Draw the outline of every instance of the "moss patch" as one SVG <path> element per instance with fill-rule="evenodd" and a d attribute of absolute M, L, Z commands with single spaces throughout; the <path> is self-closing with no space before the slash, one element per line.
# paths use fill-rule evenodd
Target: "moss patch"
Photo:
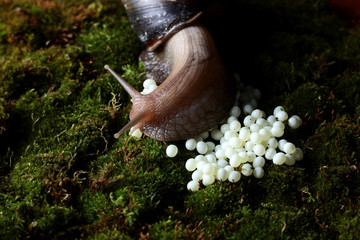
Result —
<path fill-rule="evenodd" d="M 263 95 L 259 107 L 268 113 L 278 105 L 283 105 L 290 114 L 298 114 L 305 122 L 297 131 L 287 130 L 284 137 L 304 150 L 305 158 L 292 167 L 270 165 L 265 167 L 265 178 L 244 177 L 236 184 L 218 182 L 195 193 L 187 192 L 186 185 L 191 177 L 184 167 L 185 160 L 192 155 L 181 146 L 179 155 L 171 160 L 165 156 L 165 144 L 149 138 L 136 140 L 124 134 L 117 140 L 112 135 L 127 123 L 131 104 L 129 97 L 113 77 L 102 68 L 108 63 L 136 88 L 140 90 L 144 75 L 144 69 L 137 59 L 143 47 L 131 29 L 121 2 L 117 0 L 37 1 L 25 0 L 5 1 L 0 4 L 0 239 L 134 239 L 138 238 L 163 239 L 348 239 L 359 236 L 360 177 L 359 172 L 360 132 L 359 63 L 360 29 L 340 18 L 327 1 L 310 0 L 290 1 L 284 0 L 222 1 L 224 12 L 214 21 L 206 11 L 203 21 L 213 34 L 230 72 L 240 74 L 244 83 L 249 83 L 261 90 Z M 242 34 L 240 39 L 231 34 L 238 31 Z"/>

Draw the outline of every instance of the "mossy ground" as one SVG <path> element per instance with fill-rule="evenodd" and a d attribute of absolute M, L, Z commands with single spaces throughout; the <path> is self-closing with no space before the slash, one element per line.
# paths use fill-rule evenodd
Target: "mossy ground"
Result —
<path fill-rule="evenodd" d="M 191 175 L 184 169 L 184 162 L 191 155 L 182 148 L 179 155 L 172 160 L 165 156 L 165 145 L 149 138 L 138 141 L 130 138 L 125 134 L 115 141 L 113 134 L 127 122 L 131 103 L 126 93 L 102 67 L 107 63 L 118 71 L 134 86 L 140 90 L 144 72 L 137 59 L 143 47 L 132 31 L 123 8 L 119 0 L 85 0 L 69 1 L 1 0 L 0 6 L 0 239 L 7 239 L 234 239 L 354 239 L 360 236 L 360 175 L 359 171 L 360 131 L 360 29 L 340 18 L 325 0 L 281 0 L 225 1 L 222 16 L 214 14 L 204 18 L 204 23 L 212 31 L 229 71 L 241 74 L 243 81 L 259 88 L 263 94 L 259 107 L 269 113 L 276 105 L 283 105 L 290 114 L 298 114 L 304 119 L 304 125 L 296 131 L 287 130 L 285 138 L 292 141 L 304 150 L 305 158 L 294 166 L 266 166 L 264 179 L 244 178 L 236 184 L 218 183 L 194 193 L 188 192 L 185 187 Z"/>

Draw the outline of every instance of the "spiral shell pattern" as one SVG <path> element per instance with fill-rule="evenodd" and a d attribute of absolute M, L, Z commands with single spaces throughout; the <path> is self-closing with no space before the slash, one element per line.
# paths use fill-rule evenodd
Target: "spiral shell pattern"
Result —
<path fill-rule="evenodd" d="M 153 50 L 162 43 L 164 39 L 166 39 L 183 28 L 189 23 L 197 19 L 200 14 L 200 11 L 197 6 L 197 1 L 185 0 L 180 1 L 178 0 L 123 0 L 124 5 L 134 32 L 138 35 L 141 41 L 147 46 L 148 50 Z"/>

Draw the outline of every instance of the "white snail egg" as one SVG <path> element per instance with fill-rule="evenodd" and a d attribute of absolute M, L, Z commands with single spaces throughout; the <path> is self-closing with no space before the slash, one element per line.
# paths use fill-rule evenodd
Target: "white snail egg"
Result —
<path fill-rule="evenodd" d="M 213 165 L 214 169 L 214 174 L 216 174 L 217 170 L 219 167 L 217 163 L 215 162 L 210 163 Z"/>
<path fill-rule="evenodd" d="M 228 177 L 228 172 L 223 168 L 219 168 L 218 170 L 217 168 L 216 179 L 217 179 L 221 181 L 225 181 Z"/>
<path fill-rule="evenodd" d="M 225 149 L 225 154 L 228 159 L 230 159 L 231 156 L 235 154 L 237 154 L 237 152 L 234 148 L 230 147 L 229 147 Z"/>
<path fill-rule="evenodd" d="M 288 114 L 284 111 L 277 111 L 275 115 L 275 116 L 279 121 L 283 121 L 282 122 L 287 120 L 288 118 Z"/>
<path fill-rule="evenodd" d="M 296 148 L 294 144 L 290 142 L 288 142 L 284 144 L 283 147 L 283 151 L 288 154 L 293 154 L 296 150 Z"/>
<path fill-rule="evenodd" d="M 151 92 L 147 89 L 145 89 L 140 93 L 144 95 L 145 95 L 150 93 Z M 132 98 L 131 101 L 132 103 Z"/>
<path fill-rule="evenodd" d="M 246 163 L 242 166 L 241 171 L 241 173 L 245 176 L 249 176 L 251 175 L 253 171 L 251 165 L 247 163 Z"/>
<path fill-rule="evenodd" d="M 237 154 L 235 154 L 231 156 L 229 160 L 230 165 L 235 168 L 239 166 L 241 163 L 241 159 L 239 155 Z"/>
<path fill-rule="evenodd" d="M 261 143 L 262 139 L 262 138 L 260 134 L 256 132 L 252 132 L 250 135 L 250 139 L 252 143 L 257 144 Z"/>
<path fill-rule="evenodd" d="M 250 162 L 253 162 L 255 160 L 256 156 L 256 154 L 255 153 L 251 151 L 248 151 L 246 152 L 248 156 L 248 160 L 246 161 Z"/>
<path fill-rule="evenodd" d="M 215 144 L 213 142 L 209 141 L 208 141 L 206 142 L 205 142 L 208 148 L 209 149 L 206 151 L 211 152 L 215 149 Z"/>
<path fill-rule="evenodd" d="M 267 120 L 263 118 L 258 118 L 255 123 L 261 127 L 262 128 L 269 125 L 269 124 Z"/>
<path fill-rule="evenodd" d="M 204 154 L 208 151 L 208 147 L 206 143 L 202 141 L 199 141 L 196 145 L 196 150 L 199 152 L 197 153 Z"/>
<path fill-rule="evenodd" d="M 221 131 L 224 135 L 225 133 L 226 132 L 230 130 L 230 128 L 229 124 L 222 124 L 220 128 Z"/>
<path fill-rule="evenodd" d="M 285 111 L 285 110 L 282 106 L 278 106 L 274 108 L 276 109 L 273 110 L 273 115 L 276 116 L 276 113 L 279 111 Z"/>
<path fill-rule="evenodd" d="M 262 128 L 265 129 L 269 131 L 271 133 L 272 126 L 268 125 Z"/>
<path fill-rule="evenodd" d="M 252 123 L 253 124 L 255 121 L 255 119 L 250 115 L 249 115 L 245 117 L 243 121 L 243 122 L 246 127 L 250 127 Z"/>
<path fill-rule="evenodd" d="M 149 89 L 151 86 L 155 85 L 156 87 L 156 82 L 154 80 L 150 79 L 146 79 L 143 83 L 144 90 L 145 89 Z"/>
<path fill-rule="evenodd" d="M 252 141 L 247 141 L 245 144 L 245 150 L 248 151 L 252 151 L 255 145 Z"/>
<path fill-rule="evenodd" d="M 265 159 L 262 157 L 256 157 L 253 162 L 252 165 L 254 168 L 258 167 L 262 168 L 265 164 Z"/>
<path fill-rule="evenodd" d="M 295 129 L 301 126 L 302 124 L 302 120 L 299 116 L 295 115 L 291 116 L 288 120 L 288 125 L 291 127 L 289 128 Z"/>
<path fill-rule="evenodd" d="M 237 118 L 239 117 L 241 113 L 241 109 L 237 106 L 235 106 L 231 108 L 230 112 L 230 116 L 233 116 Z"/>
<path fill-rule="evenodd" d="M 215 179 L 215 176 L 213 175 L 203 174 L 203 177 L 202 182 L 204 186 L 208 186 L 214 183 Z"/>
<path fill-rule="evenodd" d="M 216 157 L 214 152 L 212 152 L 206 155 L 205 156 L 205 157 L 207 161 L 207 162 L 211 163 L 215 163 L 216 161 Z"/>
<path fill-rule="evenodd" d="M 271 132 L 265 128 L 261 128 L 263 129 L 259 129 L 261 130 L 258 132 L 261 137 L 263 141 L 267 141 L 269 140 L 271 136 Z"/>
<path fill-rule="evenodd" d="M 239 181 L 241 177 L 241 174 L 237 171 L 231 171 L 229 174 L 228 179 L 229 181 L 234 183 Z"/>
<path fill-rule="evenodd" d="M 274 115 L 270 115 L 267 119 L 267 121 L 271 127 L 273 124 L 273 123 L 277 121 L 276 117 Z"/>
<path fill-rule="evenodd" d="M 285 163 L 286 159 L 286 155 L 284 153 L 280 152 L 278 154 L 277 152 L 273 158 L 273 163 L 277 165 L 281 165 Z"/>
<path fill-rule="evenodd" d="M 131 136 L 136 137 L 134 138 L 140 139 L 142 135 L 142 131 L 141 133 L 140 129 L 138 129 L 134 130 L 131 134 Z M 131 129 L 130 133 L 132 131 Z"/>
<path fill-rule="evenodd" d="M 237 120 L 233 120 L 235 121 L 232 121 L 229 125 L 230 130 L 233 131 L 239 131 L 241 127 L 241 123 Z"/>
<path fill-rule="evenodd" d="M 230 143 L 227 141 L 223 141 L 223 143 L 221 143 L 221 147 L 224 151 L 225 150 L 229 147 L 230 147 Z"/>
<path fill-rule="evenodd" d="M 239 152 L 238 154 L 240 158 L 242 164 L 243 163 L 244 163 L 248 161 L 249 160 L 249 156 L 246 151 L 242 152 Z"/>
<path fill-rule="evenodd" d="M 265 158 L 269 160 L 272 160 L 276 154 L 277 153 L 275 149 L 273 148 L 268 148 L 265 152 Z"/>
<path fill-rule="evenodd" d="M 228 141 L 224 138 L 226 137 L 222 137 L 220 140 L 220 145 L 226 142 Z"/>
<path fill-rule="evenodd" d="M 217 159 L 225 159 L 226 158 L 225 151 L 225 149 L 224 151 L 221 147 L 221 149 L 218 149 L 215 153 L 215 155 Z"/>
<path fill-rule="evenodd" d="M 211 132 L 211 137 L 215 140 L 219 141 L 223 136 L 223 134 L 220 130 L 216 129 L 213 129 Z"/>
<path fill-rule="evenodd" d="M 295 164 L 296 160 L 294 155 L 290 154 L 285 154 L 286 158 L 285 164 L 289 165 L 290 166 Z"/>
<path fill-rule="evenodd" d="M 243 107 L 243 112 L 246 114 L 250 114 L 253 110 L 254 109 L 252 105 L 250 104 L 245 104 Z"/>
<path fill-rule="evenodd" d="M 200 134 L 200 135 L 202 139 L 207 139 L 209 137 L 209 133 L 210 132 L 206 131 Z"/>
<path fill-rule="evenodd" d="M 224 170 L 226 170 L 228 174 L 233 171 L 234 171 L 234 168 L 230 165 L 228 165 L 224 167 Z"/>
<path fill-rule="evenodd" d="M 198 181 L 193 180 L 189 182 L 188 181 L 187 188 L 187 189 L 194 192 L 199 190 L 199 185 Z"/>
<path fill-rule="evenodd" d="M 195 170 L 192 174 L 192 180 L 197 181 L 201 180 L 203 177 L 203 173 L 199 170 Z"/>
<path fill-rule="evenodd" d="M 276 149 L 278 146 L 278 142 L 276 138 L 270 138 L 267 142 L 267 144 L 268 148 L 272 148 Z"/>
<path fill-rule="evenodd" d="M 302 150 L 303 149 L 297 148 L 296 149 L 296 150 L 294 154 L 295 158 L 297 161 L 301 161 L 303 158 L 304 154 Z"/>
<path fill-rule="evenodd" d="M 234 148 L 238 148 L 242 147 L 243 143 L 240 138 L 236 137 L 233 137 L 229 139 L 229 145 Z"/>
<path fill-rule="evenodd" d="M 238 133 L 234 131 L 229 130 L 225 132 L 224 136 L 227 141 L 229 141 L 230 138 L 234 137 L 238 137 Z"/>
<path fill-rule="evenodd" d="M 244 152 L 246 153 L 246 151 L 244 147 L 242 147 L 235 150 L 239 153 Z"/>
<path fill-rule="evenodd" d="M 229 116 L 231 117 L 228 117 L 227 122 L 227 124 L 229 124 L 234 121 L 237 121 L 237 117 L 233 116 Z"/>
<path fill-rule="evenodd" d="M 209 175 L 213 175 L 215 173 L 215 169 L 213 165 L 210 163 L 206 163 L 202 168 L 202 172 L 205 174 Z"/>
<path fill-rule="evenodd" d="M 285 126 L 283 122 L 281 121 L 275 121 L 272 126 L 272 127 L 276 127 L 280 128 L 284 130 L 285 128 Z"/>
<path fill-rule="evenodd" d="M 239 134 L 239 138 L 243 141 L 247 141 L 250 137 L 250 133 L 251 133 L 249 129 L 246 127 L 242 127 L 240 130 Z"/>
<path fill-rule="evenodd" d="M 201 155 L 197 155 L 195 158 L 196 161 L 198 162 L 203 161 L 207 162 L 207 158 L 206 160 L 205 156 Z"/>
<path fill-rule="evenodd" d="M 262 167 L 255 167 L 253 171 L 253 175 L 257 178 L 262 178 L 264 175 L 264 171 Z"/>
<path fill-rule="evenodd" d="M 279 142 L 278 148 L 282 151 L 284 151 L 284 148 L 283 148 L 286 143 L 288 143 L 286 139 L 283 139 L 279 140 L 278 144 Z"/>
<path fill-rule="evenodd" d="M 253 149 L 253 152 L 258 156 L 263 156 L 265 153 L 265 148 L 264 146 L 260 144 L 256 144 Z"/>
<path fill-rule="evenodd" d="M 261 126 L 255 123 L 254 123 L 249 126 L 251 127 L 249 127 L 251 132 L 259 132 L 261 128 Z"/>
<path fill-rule="evenodd" d="M 280 127 L 272 127 L 271 132 L 272 136 L 276 137 L 280 137 L 284 135 L 284 129 Z"/>
<path fill-rule="evenodd" d="M 187 150 L 191 151 L 195 149 L 196 147 L 196 140 L 194 139 L 189 139 L 185 142 L 185 146 Z"/>
<path fill-rule="evenodd" d="M 261 110 L 257 109 L 253 110 L 251 113 L 251 117 L 254 117 L 252 118 L 257 119 L 262 118 L 263 114 L 263 112 Z"/>
<path fill-rule="evenodd" d="M 227 166 L 228 165 L 230 164 L 225 160 L 223 159 L 219 159 L 217 162 L 217 165 L 221 168 L 223 168 Z"/>
<path fill-rule="evenodd" d="M 197 170 L 198 170 L 202 172 L 203 172 L 203 168 L 206 163 L 207 165 L 207 162 L 205 161 L 198 161 L 196 165 Z"/>
<path fill-rule="evenodd" d="M 195 170 L 197 165 L 197 161 L 193 158 L 191 158 L 187 160 L 185 166 L 185 168 L 189 171 L 193 171 Z"/>
<path fill-rule="evenodd" d="M 176 145 L 171 144 L 171 145 L 168 146 L 166 150 L 166 153 L 168 157 L 175 157 L 177 155 L 178 151 L 178 149 Z"/>
<path fill-rule="evenodd" d="M 158 86 L 156 85 L 150 85 L 148 89 L 148 91 L 149 93 L 155 90 Z"/>
<path fill-rule="evenodd" d="M 244 165 L 243 163 L 242 169 L 252 169 L 252 168 L 251 164 L 247 163 L 245 163 Z"/>

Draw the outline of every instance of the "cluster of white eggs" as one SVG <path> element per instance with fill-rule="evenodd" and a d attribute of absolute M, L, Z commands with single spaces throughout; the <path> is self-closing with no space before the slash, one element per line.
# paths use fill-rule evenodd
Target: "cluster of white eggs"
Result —
<path fill-rule="evenodd" d="M 242 86 L 243 92 L 238 92 L 236 102 L 230 111 L 229 116 L 219 127 L 203 133 L 196 137 L 188 140 L 184 143 L 187 150 L 198 152 L 196 156 L 187 160 L 185 164 L 185 168 L 192 173 L 192 180 L 188 182 L 187 187 L 190 191 L 195 191 L 199 190 L 201 182 L 205 187 L 213 184 L 216 180 L 221 181 L 239 182 L 241 175 L 248 176 L 253 176 L 261 179 L 264 175 L 263 167 L 267 161 L 277 165 L 287 164 L 292 165 L 303 158 L 303 151 L 292 143 L 284 139 L 277 140 L 282 137 L 286 126 L 295 129 L 302 125 L 302 119 L 296 115 L 289 117 L 287 113 L 281 105 L 275 108 L 272 115 L 266 117 L 265 112 L 256 108 L 257 102 L 261 96 L 260 91 L 249 86 Z M 144 89 L 143 94 L 146 94 L 156 89 L 156 83 L 152 80 L 146 80 L 143 85 Z M 166 150 L 166 154 L 170 157 L 174 157 L 178 154 L 178 149 L 176 145 L 170 144 Z M 141 131 L 135 131 L 131 134 L 136 137 L 141 137 Z M 245 116 L 240 120 L 242 111 Z"/>

